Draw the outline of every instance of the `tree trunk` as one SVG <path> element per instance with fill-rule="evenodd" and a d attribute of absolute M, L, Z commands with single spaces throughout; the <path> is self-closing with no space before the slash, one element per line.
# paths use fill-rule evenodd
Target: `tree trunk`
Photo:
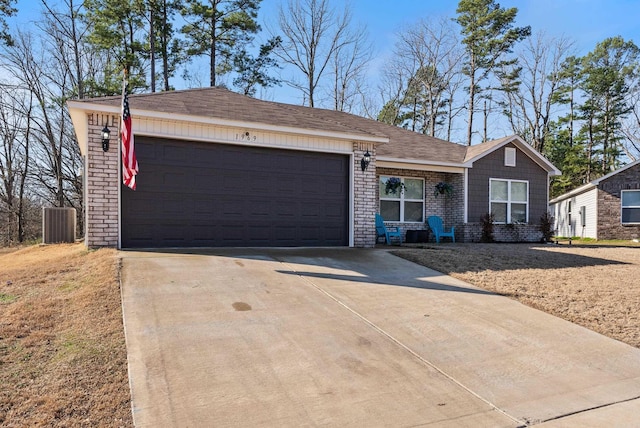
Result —
<path fill-rule="evenodd" d="M 592 170 L 591 166 L 592 162 L 593 146 L 593 117 L 589 117 L 588 134 L 587 162 L 587 182 L 591 182 L 591 176 Z"/>
<path fill-rule="evenodd" d="M 216 84 L 216 30 L 215 11 L 213 14 L 211 26 L 211 32 L 210 37 L 211 35 L 210 58 L 210 86 L 215 88 Z"/>
<path fill-rule="evenodd" d="M 152 93 L 156 92 L 156 47 L 155 22 L 155 6 L 156 6 L 154 1 L 150 1 L 149 6 L 149 20 L 150 24 L 149 29 L 150 59 L 150 84 Z"/>
<path fill-rule="evenodd" d="M 170 91 L 169 78 L 169 65 L 168 60 L 169 52 L 168 48 L 167 29 L 167 1 L 163 0 L 162 21 L 162 31 L 161 35 L 162 45 L 163 69 L 164 91 Z"/>
<path fill-rule="evenodd" d="M 488 101 L 484 100 L 483 117 L 483 142 L 489 141 L 488 140 L 488 133 L 487 129 L 488 115 L 487 102 Z"/>
<path fill-rule="evenodd" d="M 469 90 L 468 118 L 467 139 L 467 145 L 471 146 L 472 141 L 473 123 L 475 90 L 476 90 L 475 85 L 475 77 L 473 71 L 471 74 L 471 78 Z"/>
<path fill-rule="evenodd" d="M 76 67 L 75 66 L 76 78 L 76 82 L 78 90 L 78 99 L 84 99 L 84 86 L 82 72 L 82 62 L 78 46 L 79 45 L 78 41 L 76 25 L 76 16 L 73 4 L 73 0 L 69 0 L 69 4 L 71 17 L 71 24 L 73 41 L 74 59 Z"/>

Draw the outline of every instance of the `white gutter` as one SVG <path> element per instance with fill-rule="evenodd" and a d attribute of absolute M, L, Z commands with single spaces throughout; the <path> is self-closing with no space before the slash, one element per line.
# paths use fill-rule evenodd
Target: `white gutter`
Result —
<path fill-rule="evenodd" d="M 185 122 L 227 127 L 238 127 L 250 130 L 256 130 L 291 134 L 315 137 L 323 137 L 342 140 L 377 143 L 389 143 L 389 138 L 376 136 L 368 134 L 362 134 L 292 127 L 288 126 L 280 126 L 257 122 L 250 122 L 198 116 L 151 111 L 131 108 L 132 117 L 161 120 L 176 122 Z M 67 101 L 82 154 L 86 149 L 88 134 L 88 129 L 86 118 L 86 113 L 91 112 L 111 114 L 120 114 L 121 107 L 87 102 L 73 101 Z"/>
<path fill-rule="evenodd" d="M 458 173 L 463 173 L 468 167 L 463 164 L 457 163 L 444 162 L 414 159 L 395 158 L 383 156 L 378 156 L 376 160 L 376 167 L 391 168 L 408 169 L 439 172 Z"/>

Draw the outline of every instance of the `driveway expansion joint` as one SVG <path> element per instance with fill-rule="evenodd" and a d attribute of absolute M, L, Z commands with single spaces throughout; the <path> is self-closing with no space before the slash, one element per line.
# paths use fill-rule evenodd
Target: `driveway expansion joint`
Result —
<path fill-rule="evenodd" d="M 301 279 L 326 296 L 337 303 L 355 316 L 384 337 L 411 355 L 425 365 L 432 368 L 453 383 L 470 394 L 483 402 L 499 413 L 519 424 L 518 428 L 527 427 L 526 421 L 517 418 L 511 415 L 474 391 L 459 381 L 406 345 L 363 315 L 317 284 L 304 274 L 297 271 L 294 266 L 281 259 L 274 258 L 280 263 L 292 272 L 295 272 Z"/>
<path fill-rule="evenodd" d="M 556 416 L 545 420 L 539 421 L 533 424 L 526 426 L 530 426 L 539 424 L 563 419 L 576 415 L 585 413 L 596 410 L 602 409 L 624 403 L 640 400 L 640 396 L 630 398 L 616 401 L 576 411 Z"/>

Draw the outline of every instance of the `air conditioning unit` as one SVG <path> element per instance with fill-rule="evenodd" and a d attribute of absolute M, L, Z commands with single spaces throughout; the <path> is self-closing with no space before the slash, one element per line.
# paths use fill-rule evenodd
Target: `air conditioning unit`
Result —
<path fill-rule="evenodd" d="M 76 212 L 75 208 L 69 208 L 43 207 L 43 244 L 62 243 L 71 243 L 75 242 L 76 234 Z"/>

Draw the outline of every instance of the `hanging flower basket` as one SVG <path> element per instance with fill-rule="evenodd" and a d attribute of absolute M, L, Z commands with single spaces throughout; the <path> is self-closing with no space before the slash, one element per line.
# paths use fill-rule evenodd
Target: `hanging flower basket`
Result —
<path fill-rule="evenodd" d="M 451 184 L 444 182 L 439 182 L 439 183 L 435 185 L 434 197 L 436 197 L 436 198 L 440 195 L 445 195 L 446 197 L 450 197 L 453 195 L 454 191 L 453 187 Z"/>
<path fill-rule="evenodd" d="M 398 192 L 402 192 L 404 189 L 404 185 L 401 180 L 400 178 L 395 177 L 391 177 L 386 181 L 385 186 L 385 194 L 397 194 Z"/>

